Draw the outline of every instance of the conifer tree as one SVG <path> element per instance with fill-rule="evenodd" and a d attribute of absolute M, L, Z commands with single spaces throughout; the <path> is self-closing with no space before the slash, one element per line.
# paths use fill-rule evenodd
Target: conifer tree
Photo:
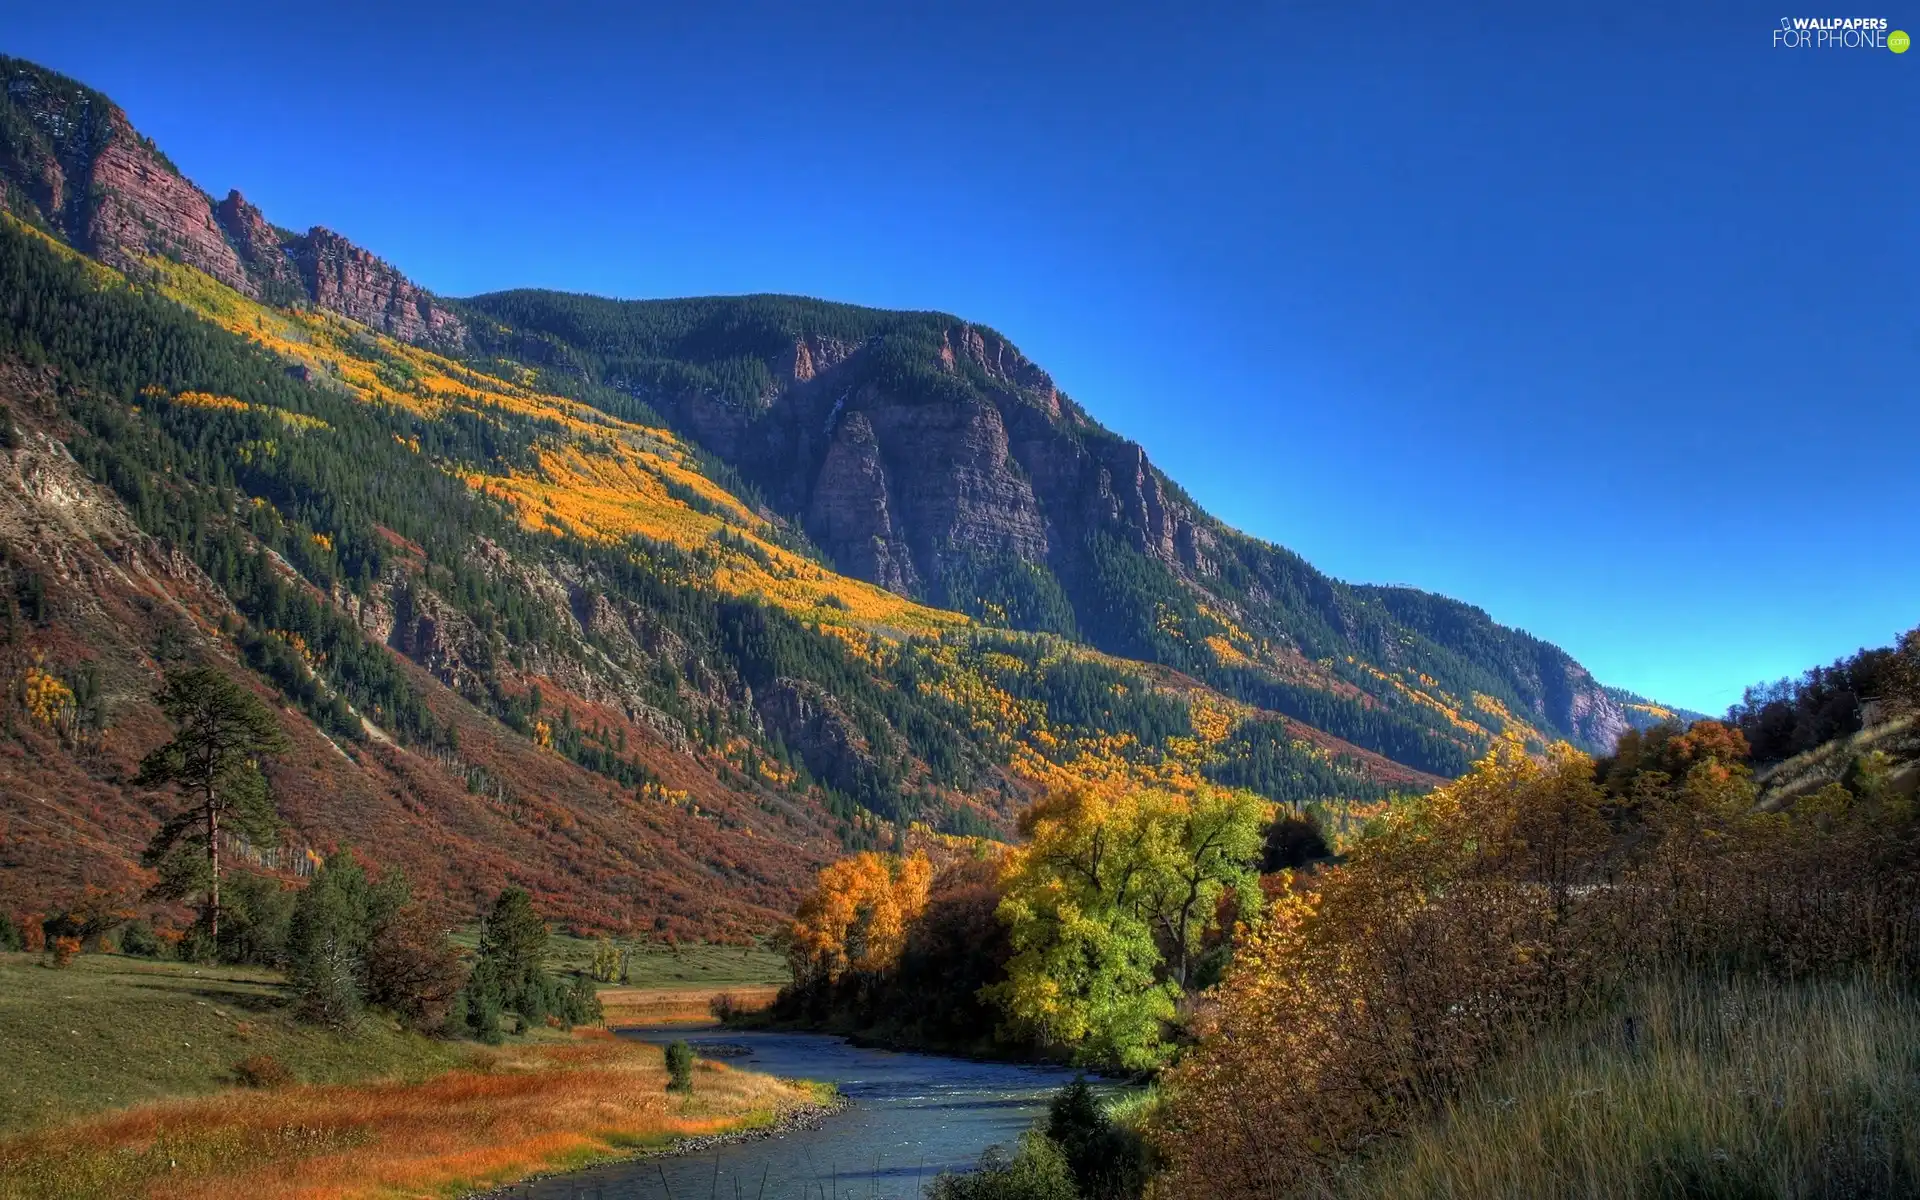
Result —
<path fill-rule="evenodd" d="M 144 862 L 161 870 L 160 894 L 177 896 L 202 892 L 202 919 L 211 945 L 218 945 L 220 897 L 220 836 L 223 826 L 256 840 L 271 836 L 279 824 L 258 760 L 287 748 L 288 741 L 270 711 L 247 690 L 214 667 L 195 667 L 168 674 L 155 699 L 176 729 L 174 737 L 144 758 L 136 782 L 144 787 L 176 787 L 187 803 L 165 820 L 145 851 Z"/>

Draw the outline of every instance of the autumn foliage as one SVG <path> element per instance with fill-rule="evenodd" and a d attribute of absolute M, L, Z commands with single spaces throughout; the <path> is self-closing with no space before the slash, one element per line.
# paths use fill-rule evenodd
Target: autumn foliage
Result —
<path fill-rule="evenodd" d="M 805 987 L 817 981 L 836 983 L 849 972 L 871 974 L 885 970 L 898 960 L 911 922 L 924 910 L 933 873 L 931 862 L 923 851 L 906 858 L 867 851 L 831 864 L 820 871 L 814 889 L 805 897 L 785 932 L 785 945 L 796 986 Z"/>
<path fill-rule="evenodd" d="M 1232 965 L 1194 1052 L 1168 1073 L 1155 1136 L 1170 1159 L 1164 1194 L 1256 1197 L 1325 1194 L 1344 1161 L 1454 1096 L 1475 1073 L 1543 1028 L 1608 1002 L 1640 970 L 1796 978 L 1853 974 L 1909 980 L 1920 963 L 1920 833 L 1911 803 L 1868 785 L 1855 794 L 1835 785 L 1782 812 L 1759 812 L 1737 732 L 1704 721 L 1682 736 L 1662 737 L 1656 753 L 1603 765 L 1561 746 L 1542 762 L 1508 746 L 1496 749 L 1462 780 L 1395 810 L 1352 847 L 1346 863 L 1291 882 Z"/>

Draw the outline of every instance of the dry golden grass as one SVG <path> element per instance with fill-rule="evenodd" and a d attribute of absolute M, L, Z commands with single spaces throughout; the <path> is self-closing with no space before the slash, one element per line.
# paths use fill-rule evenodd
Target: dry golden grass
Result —
<path fill-rule="evenodd" d="M 607 1026 L 612 1027 L 712 1022 L 713 1018 L 711 1005 L 713 1000 L 723 994 L 732 996 L 737 1008 L 751 1010 L 766 1008 L 779 992 L 779 986 L 728 986 L 696 988 L 661 988 L 619 987 L 602 989 L 599 993 Z"/>
<path fill-rule="evenodd" d="M 1337 1182 L 1332 1194 L 1352 1200 L 1413 1200 L 1433 1197 L 1499 1200 L 1630 1200 L 1637 1197 L 1886 1197 L 1915 1195 L 1920 1177 L 1920 1006 L 1911 994 L 1851 983 L 1789 985 L 1689 980 L 1659 983 L 1639 990 L 1625 1009 L 1593 1028 L 1565 1030 L 1479 1077 L 1437 1120 L 1419 1127 Z"/>
<path fill-rule="evenodd" d="M 668 1095 L 661 1049 L 595 1032 L 562 1044 L 507 1048 L 482 1057 L 476 1066 L 412 1083 L 400 1081 L 240 1092 L 146 1105 L 0 1141 L 0 1198 L 166 1197 L 170 1200 L 256 1200 L 263 1195 L 301 1200 L 452 1195 L 547 1170 L 569 1168 L 694 1136 L 767 1123 L 783 1111 L 821 1102 L 811 1087 L 700 1062 L 692 1096 Z"/>

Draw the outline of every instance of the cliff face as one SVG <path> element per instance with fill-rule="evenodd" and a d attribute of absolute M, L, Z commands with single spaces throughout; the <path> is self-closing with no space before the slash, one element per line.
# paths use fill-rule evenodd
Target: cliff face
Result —
<path fill-rule="evenodd" d="M 316 226 L 307 235 L 292 240 L 288 248 L 309 297 L 320 306 L 411 343 L 456 350 L 467 342 L 466 326 L 455 313 L 405 278 L 396 268 L 330 230 Z"/>
<path fill-rule="evenodd" d="M 888 380 L 871 369 L 874 346 L 811 335 L 797 340 L 775 365 L 775 388 L 749 407 L 694 389 L 654 400 L 713 451 L 765 484 L 842 570 L 911 597 L 936 596 L 952 574 L 970 564 L 1007 558 L 1062 568 L 1094 525 L 1118 527 L 1134 547 L 1178 569 L 1210 574 L 1212 537 L 1190 505 L 1174 499 L 1140 447 L 1090 432 L 1063 415 L 1061 397 L 1049 376 L 996 336 L 963 324 L 944 330 L 934 363 L 957 383 L 962 360 L 972 364 L 988 387 L 933 396 Z"/>
<path fill-rule="evenodd" d="M 456 351 L 468 341 L 465 325 L 450 308 L 403 277 L 395 268 L 332 232 L 318 227 L 301 237 L 282 233 L 236 191 L 217 205 L 132 127 L 125 113 L 100 94 L 27 62 L 0 57 L 5 90 L 0 112 L 0 199 L 15 215 L 48 228 L 76 247 L 119 269 L 137 269 L 143 257 L 161 255 L 189 264 L 248 296 L 283 304 L 301 298 L 404 340 Z"/>

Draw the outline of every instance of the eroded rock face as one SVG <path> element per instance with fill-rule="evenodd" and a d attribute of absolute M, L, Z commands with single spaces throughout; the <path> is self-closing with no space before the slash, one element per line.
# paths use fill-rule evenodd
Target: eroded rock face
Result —
<path fill-rule="evenodd" d="M 835 698 L 818 685 L 809 681 L 780 677 L 755 699 L 756 709 L 767 730 L 778 734 L 784 743 L 802 756 L 810 771 L 825 782 L 844 791 L 856 791 L 861 773 L 872 765 L 871 748 Z"/>
<path fill-rule="evenodd" d="M 898 390 L 866 365 L 876 345 L 811 335 L 796 340 L 789 357 L 771 364 L 776 387 L 756 408 L 705 394 L 646 397 L 674 414 L 676 424 L 713 452 L 765 484 L 777 507 L 799 514 L 806 530 L 841 570 L 907 596 L 939 599 L 943 583 L 964 564 L 1013 559 L 1060 568 L 1098 524 L 1177 569 L 1211 575 L 1213 535 L 1189 506 L 1173 498 L 1137 444 L 1081 436 L 1077 419 L 1047 374 L 994 333 L 963 324 L 945 329 L 933 364 L 976 385 L 935 397 Z"/>
<path fill-rule="evenodd" d="M 302 237 L 283 233 L 235 191 L 217 205 L 132 127 L 124 112 L 101 95 L 30 63 L 4 60 L 4 99 L 16 136 L 0 139 L 0 201 L 23 218 L 39 221 L 82 250 L 119 269 L 138 270 L 146 257 L 165 256 L 189 265 L 250 297 L 281 304 L 301 298 L 409 342 L 449 350 L 465 346 L 469 332 L 453 311 L 388 264 L 329 230 L 315 228 Z"/>
<path fill-rule="evenodd" d="M 247 202 L 238 190 L 233 190 L 215 209 L 215 216 L 231 242 L 247 275 L 263 296 L 273 300 L 282 300 L 305 294 L 305 285 L 285 243 L 282 233 L 270 224 L 258 208 Z"/>
<path fill-rule="evenodd" d="M 91 164 L 89 183 L 96 201 L 87 228 L 87 249 L 102 260 L 122 269 L 138 268 L 141 256 L 156 255 L 177 259 L 250 296 L 258 296 L 258 286 L 241 267 L 238 254 L 214 218 L 209 197 L 159 159 L 120 118 L 115 120 L 112 137 Z"/>
<path fill-rule="evenodd" d="M 845 570 L 899 593 L 914 594 L 921 580 L 902 533 L 894 527 L 888 473 L 879 441 L 867 414 L 856 411 L 839 420 L 814 484 L 806 525 L 816 542 Z"/>
<path fill-rule="evenodd" d="M 294 240 L 288 249 L 309 296 L 322 307 L 408 342 L 452 349 L 464 344 L 468 335 L 464 324 L 451 310 L 405 278 L 396 268 L 330 230 L 317 226 L 306 235 Z"/>
<path fill-rule="evenodd" d="M 1625 712 L 1619 703 L 1603 689 L 1585 669 L 1574 663 L 1567 666 L 1568 684 L 1567 713 L 1556 722 L 1562 727 L 1575 731 L 1590 744 L 1610 750 L 1629 727 Z"/>

